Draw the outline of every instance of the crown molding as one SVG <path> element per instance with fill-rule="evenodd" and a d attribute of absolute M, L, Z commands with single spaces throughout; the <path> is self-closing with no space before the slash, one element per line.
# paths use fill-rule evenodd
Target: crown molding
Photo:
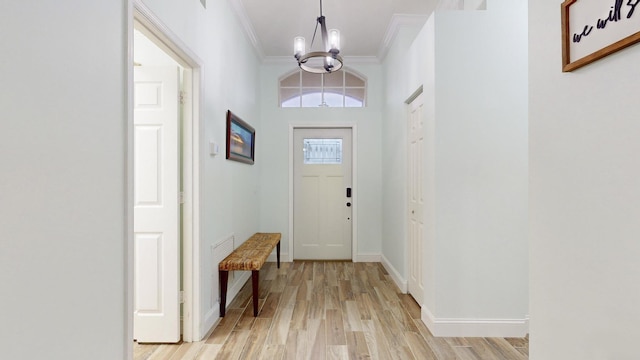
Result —
<path fill-rule="evenodd" d="M 260 61 L 264 61 L 265 57 L 259 38 L 258 38 L 241 0 L 229 0 L 233 11 L 236 15 L 241 24 L 245 34 L 252 45 Z"/>
<path fill-rule="evenodd" d="M 386 56 L 398 32 L 401 27 L 420 27 L 424 25 L 429 16 L 430 15 L 401 14 L 394 14 L 392 17 L 379 49 L 377 58 L 379 62 L 382 62 Z"/>

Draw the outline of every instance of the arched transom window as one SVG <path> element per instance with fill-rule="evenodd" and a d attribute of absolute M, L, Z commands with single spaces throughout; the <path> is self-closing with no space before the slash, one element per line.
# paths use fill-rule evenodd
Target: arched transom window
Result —
<path fill-rule="evenodd" d="M 279 84 L 280 106 L 283 107 L 364 107 L 366 102 L 366 81 L 361 77 L 347 70 L 342 70 L 328 74 L 314 74 L 299 70 L 282 78 Z"/>

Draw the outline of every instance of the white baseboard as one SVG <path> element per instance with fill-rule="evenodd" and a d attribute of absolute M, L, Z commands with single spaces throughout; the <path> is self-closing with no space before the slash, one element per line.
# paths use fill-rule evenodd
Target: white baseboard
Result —
<path fill-rule="evenodd" d="M 293 261 L 289 259 L 289 254 L 287 253 L 282 253 L 281 251 L 281 257 L 280 255 L 281 260 L 281 264 L 283 262 L 290 262 Z M 274 251 L 273 253 L 271 253 L 267 259 L 267 262 L 277 262 L 277 255 Z"/>
<path fill-rule="evenodd" d="M 354 259 L 355 262 L 381 262 L 381 255 L 379 254 L 357 254 Z"/>
<path fill-rule="evenodd" d="M 355 256 L 354 262 L 381 262 L 381 254 L 360 254 Z M 288 253 L 281 253 L 281 262 L 292 262 L 294 259 L 290 258 Z M 277 262 L 277 256 L 275 253 L 271 253 L 267 259 L 268 262 Z"/>
<path fill-rule="evenodd" d="M 245 271 L 235 271 L 234 276 L 233 283 L 228 287 L 227 292 L 227 298 L 226 305 L 230 304 L 238 294 L 242 287 L 247 281 L 250 277 L 251 272 Z M 208 334 L 217 323 L 220 318 L 220 309 L 219 311 L 220 304 L 219 299 L 215 304 L 206 314 L 199 333 L 204 335 Z"/>
<path fill-rule="evenodd" d="M 205 315 L 203 323 L 201 325 L 199 334 L 203 335 L 201 339 L 193 339 L 196 341 L 200 341 L 204 339 L 210 332 L 220 319 L 219 308 L 219 302 L 216 302 L 213 308 L 210 309 Z"/>
<path fill-rule="evenodd" d="M 401 292 L 406 294 L 408 290 L 408 285 L 407 280 L 404 279 L 396 269 L 395 269 L 384 255 L 381 255 L 381 262 L 382 264 L 390 275 L 393 280 L 400 290 Z"/>
<path fill-rule="evenodd" d="M 422 305 L 421 319 L 434 336 L 439 337 L 524 337 L 529 331 L 529 321 L 528 317 L 521 319 L 476 319 L 454 318 L 435 318 L 426 306 Z"/>

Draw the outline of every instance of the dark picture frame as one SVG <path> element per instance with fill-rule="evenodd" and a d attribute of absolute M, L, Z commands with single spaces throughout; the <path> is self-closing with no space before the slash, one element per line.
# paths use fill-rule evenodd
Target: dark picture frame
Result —
<path fill-rule="evenodd" d="M 232 160 L 249 164 L 254 164 L 255 158 L 255 129 L 229 110 L 227 112 L 226 139 L 226 159 Z"/>

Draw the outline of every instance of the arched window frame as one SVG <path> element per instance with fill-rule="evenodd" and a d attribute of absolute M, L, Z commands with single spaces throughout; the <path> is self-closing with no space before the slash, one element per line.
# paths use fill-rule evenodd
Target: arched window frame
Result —
<path fill-rule="evenodd" d="M 308 107 L 329 106 L 326 103 L 325 94 L 336 94 L 342 97 L 342 102 L 341 106 L 331 106 L 334 107 L 367 107 L 367 80 L 365 76 L 349 68 L 345 68 L 331 75 L 332 77 L 339 73 L 342 74 L 342 83 L 339 87 L 334 84 L 326 85 L 324 75 L 304 73 L 299 69 L 286 73 L 278 79 L 278 100 L 279 107 L 291 107 L 295 108 Z M 316 105 L 305 104 L 305 100 L 304 95 L 320 94 L 321 102 Z M 303 83 L 304 79 L 313 76 L 320 76 L 320 82 L 316 85 L 306 86 Z M 294 75 L 298 75 L 298 82 L 294 86 L 292 82 L 283 86 L 283 82 Z M 299 98 L 297 106 L 282 106 L 286 102 L 295 98 Z M 363 83 L 360 85 L 354 85 L 352 80 L 347 84 L 350 75 Z M 349 98 L 362 103 L 361 105 L 350 103 Z M 290 96 L 282 95 L 288 92 Z M 356 94 L 361 96 L 351 96 Z"/>

